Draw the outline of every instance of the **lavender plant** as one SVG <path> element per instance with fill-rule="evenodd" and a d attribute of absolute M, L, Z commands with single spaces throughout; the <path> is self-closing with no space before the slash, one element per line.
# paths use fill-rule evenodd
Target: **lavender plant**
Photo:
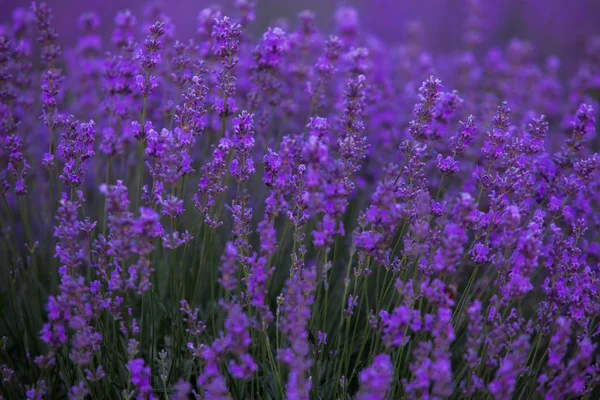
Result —
<path fill-rule="evenodd" d="M 17 11 L 0 28 L 0 274 L 0 399 L 452 399 L 587 399 L 600 397 L 600 218 L 600 179 L 596 132 L 599 38 L 591 38 L 586 56 L 561 72 L 556 56 L 539 63 L 532 44 L 514 38 L 502 48 L 482 49 L 485 2 L 469 0 L 460 52 L 432 56 L 419 40 L 420 25 L 410 24 L 401 44 L 383 44 L 360 29 L 360 12 L 348 6 L 337 9 L 332 32 L 320 32 L 310 11 L 300 13 L 296 22 L 277 22 L 257 38 L 249 30 L 256 18 L 254 1 L 237 0 L 229 15 L 218 5 L 198 11 L 196 38 L 179 39 L 166 9 L 153 5 L 142 15 L 122 10 L 111 23 L 89 12 L 79 18 L 76 47 L 65 47 L 55 30 L 50 7 L 43 2 Z M 112 31 L 109 41 L 101 32 Z"/>

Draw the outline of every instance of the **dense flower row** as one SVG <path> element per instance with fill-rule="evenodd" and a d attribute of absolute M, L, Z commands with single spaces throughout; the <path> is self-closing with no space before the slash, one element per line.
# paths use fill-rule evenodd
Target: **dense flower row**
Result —
<path fill-rule="evenodd" d="M 1 197 L 0 286 L 0 398 L 139 399 L 301 399 L 588 398 L 599 394 L 600 276 L 600 181 L 595 124 L 600 76 L 600 38 L 590 38 L 587 55 L 573 70 L 562 71 L 556 56 L 539 65 L 532 44 L 514 38 L 504 49 L 481 49 L 481 2 L 470 0 L 461 52 L 435 57 L 421 47 L 418 23 L 410 25 L 400 45 L 386 45 L 361 33 L 357 10 L 339 7 L 332 34 L 319 32 L 310 11 L 300 13 L 296 22 L 278 21 L 258 39 L 247 33 L 255 18 L 254 1 L 237 0 L 231 17 L 217 5 L 199 11 L 195 39 L 181 42 L 165 9 L 150 5 L 142 17 L 123 10 L 114 18 L 110 40 L 102 37 L 98 15 L 87 12 L 78 21 L 77 45 L 64 50 L 53 26 L 51 9 L 43 3 L 19 10 L 0 29 L 0 193 Z"/>

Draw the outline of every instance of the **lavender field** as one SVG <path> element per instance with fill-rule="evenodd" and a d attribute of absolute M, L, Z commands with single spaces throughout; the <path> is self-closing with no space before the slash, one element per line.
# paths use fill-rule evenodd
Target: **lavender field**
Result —
<path fill-rule="evenodd" d="M 434 25 L 399 17 L 396 32 L 381 40 L 362 24 L 370 10 L 341 4 L 322 15 L 306 10 L 289 19 L 270 14 L 268 29 L 261 29 L 260 1 L 238 0 L 179 8 L 196 19 L 182 30 L 169 15 L 174 5 L 153 3 L 140 10 L 125 3 L 108 19 L 99 17 L 100 2 L 89 2 L 89 12 L 69 21 L 66 2 L 31 3 L 0 16 L 0 399 L 225 399 L 236 400 L 599 399 L 600 391 L 600 143 L 596 130 L 600 98 L 600 38 L 592 30 L 600 16 L 571 2 L 568 23 L 547 26 L 530 18 L 521 30 L 537 40 L 500 38 L 501 23 L 486 17 L 500 12 L 502 1 L 465 0 L 451 23 L 456 35 L 429 50 Z M 545 2 L 536 2 L 542 21 Z"/>

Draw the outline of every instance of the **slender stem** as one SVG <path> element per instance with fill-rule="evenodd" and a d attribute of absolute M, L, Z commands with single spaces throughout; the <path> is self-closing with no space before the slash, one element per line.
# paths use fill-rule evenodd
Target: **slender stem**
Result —
<path fill-rule="evenodd" d="M 142 186 L 143 182 L 144 168 L 145 141 L 143 140 L 140 144 L 139 164 L 138 167 L 138 177 L 136 202 L 137 206 L 138 209 L 141 205 Z"/>
<path fill-rule="evenodd" d="M 105 201 L 103 214 L 102 231 L 102 235 L 106 237 L 107 227 L 108 211 L 106 207 L 106 198 Z M 111 171 L 112 157 L 109 157 L 107 161 L 106 170 L 105 182 L 108 186 L 110 183 L 110 175 Z"/>

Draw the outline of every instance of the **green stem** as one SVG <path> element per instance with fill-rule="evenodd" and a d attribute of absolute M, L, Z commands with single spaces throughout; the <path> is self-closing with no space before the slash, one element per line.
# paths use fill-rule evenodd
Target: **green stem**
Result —
<path fill-rule="evenodd" d="M 106 237 L 107 227 L 108 211 L 106 207 L 106 197 L 104 207 L 103 216 L 102 235 Z M 112 159 L 110 156 L 107 161 L 106 170 L 105 182 L 108 186 L 110 183 L 110 176 Z"/>

